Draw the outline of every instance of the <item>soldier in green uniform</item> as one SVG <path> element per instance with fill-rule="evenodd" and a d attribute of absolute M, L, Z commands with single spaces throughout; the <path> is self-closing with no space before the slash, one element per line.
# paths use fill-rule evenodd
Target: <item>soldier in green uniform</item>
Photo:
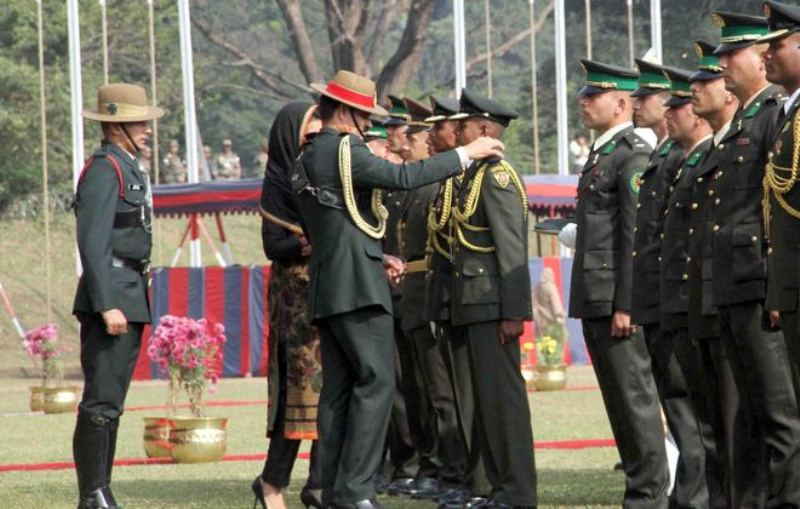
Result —
<path fill-rule="evenodd" d="M 387 130 L 389 150 L 394 156 L 391 162 L 401 162 L 407 158 L 408 145 L 405 133 L 410 116 L 408 109 L 403 99 L 395 95 L 388 95 L 389 102 L 388 117 L 384 122 L 384 126 Z"/>
<path fill-rule="evenodd" d="M 798 321 L 798 292 L 800 288 L 800 191 L 796 183 L 796 176 L 800 168 L 800 162 L 794 154 L 800 149 L 800 135 L 798 115 L 800 88 L 800 68 L 797 64 L 800 53 L 800 7 L 769 1 L 764 4 L 770 31 L 760 42 L 769 42 L 769 47 L 763 55 L 767 77 L 770 82 L 783 86 L 790 96 L 779 112 L 775 137 L 771 142 L 766 169 L 765 190 L 765 217 L 768 221 L 768 238 L 771 250 L 768 260 L 768 277 L 766 306 L 770 311 L 772 324 L 780 324 L 785 338 L 792 370 L 796 397 L 800 399 L 800 333 Z"/>
<path fill-rule="evenodd" d="M 671 98 L 667 102 L 668 109 L 666 114 L 669 136 L 682 147 L 684 156 L 667 190 L 667 204 L 665 209 L 660 253 L 661 333 L 655 348 L 651 348 L 654 374 L 668 424 L 679 450 L 678 464 L 674 486 L 670 498 L 672 504 L 678 507 L 709 507 L 709 491 L 706 477 L 704 441 L 714 438 L 711 427 L 698 418 L 704 414 L 696 412 L 690 391 L 703 385 L 703 368 L 700 357 L 688 335 L 688 246 L 690 213 L 699 206 L 690 201 L 695 174 L 709 149 L 712 135 L 708 123 L 693 112 L 689 79 L 692 72 L 666 66 L 664 73 L 670 81 Z"/>
<path fill-rule="evenodd" d="M 348 71 L 340 70 L 328 84 L 311 84 L 320 93 L 319 114 L 324 127 L 307 147 L 296 165 L 293 180 L 305 229 L 313 246 L 310 262 L 309 311 L 312 322 L 320 328 L 323 371 L 323 386 L 320 398 L 318 423 L 322 464 L 323 499 L 326 506 L 362 509 L 382 506 L 375 500 L 374 477 L 378 468 L 391 410 L 394 381 L 392 302 L 385 271 L 396 281 L 402 272 L 402 264 L 384 257 L 380 241 L 386 230 L 386 211 L 381 205 L 379 188 L 412 189 L 459 174 L 468 160 L 502 154 L 502 143 L 494 139 L 482 138 L 467 146 L 443 153 L 422 162 L 396 165 L 374 156 L 362 141 L 371 114 L 386 115 L 385 110 L 376 105 L 374 82 Z"/>
<path fill-rule="evenodd" d="M 169 153 L 164 158 L 160 170 L 161 175 L 158 183 L 170 184 L 175 183 L 185 183 L 187 178 L 187 173 L 184 161 L 182 159 L 179 152 L 180 146 L 177 139 L 172 139 L 169 144 Z"/>
<path fill-rule="evenodd" d="M 232 141 L 227 138 L 223 140 L 223 150 L 216 159 L 216 169 L 215 180 L 239 180 L 242 176 L 242 171 L 240 158 L 232 149 Z"/>
<path fill-rule="evenodd" d="M 764 443 L 760 438 L 751 439 L 755 434 L 755 415 L 749 402 L 740 398 L 727 354 L 722 344 L 717 309 L 713 303 L 713 211 L 717 197 L 711 187 L 721 161 L 723 140 L 730 128 L 731 122 L 739 105 L 738 99 L 726 89 L 718 59 L 713 53 L 717 46 L 698 40 L 694 47 L 700 59 L 698 69 L 691 77 L 692 102 L 695 113 L 707 120 L 713 131 L 712 148 L 695 173 L 690 203 L 698 205 L 691 210 L 689 231 L 688 296 L 689 302 L 688 325 L 689 337 L 698 348 L 704 367 L 704 381 L 700 391 L 691 390 L 700 421 L 710 423 L 715 440 L 705 440 L 707 480 L 712 507 L 751 507 L 763 505 L 765 486 Z"/>
<path fill-rule="evenodd" d="M 428 271 L 425 277 L 425 308 L 423 314 L 425 320 L 433 323 L 452 393 L 453 407 L 444 404 L 440 410 L 442 418 L 440 437 L 440 457 L 445 471 L 453 473 L 446 475 L 459 477 L 458 487 L 445 486 L 438 498 L 441 507 L 461 507 L 472 499 L 473 503 L 487 499 L 491 490 L 477 445 L 477 435 L 478 429 L 475 425 L 475 412 L 468 347 L 463 337 L 451 335 L 450 294 L 452 282 L 452 244 L 454 238 L 450 218 L 453 195 L 459 193 L 461 178 L 452 178 L 440 184 L 435 198 L 429 209 L 427 222 L 428 234 L 427 243 Z M 431 96 L 433 115 L 425 120 L 433 124 L 428 139 L 429 151 L 431 155 L 453 149 L 458 145 L 457 138 L 458 121 L 450 118 L 459 112 L 460 106 L 458 99 Z"/>
<path fill-rule="evenodd" d="M 770 321 L 764 306 L 766 294 L 766 247 L 761 199 L 768 152 L 775 130 L 775 121 L 782 104 L 783 93 L 779 86 L 768 84 L 760 54 L 766 47 L 756 41 L 768 31 L 766 18 L 734 13 L 714 12 L 711 19 L 721 28 L 721 43 L 714 52 L 719 57 L 726 88 L 739 99 L 740 106 L 727 132 L 716 148 L 720 151 L 718 169 L 714 174 L 708 191 L 714 195 L 712 211 L 712 281 L 713 303 L 717 308 L 722 338 L 741 397 L 754 413 L 758 435 L 764 440 L 767 465 L 767 505 L 797 504 L 800 499 L 800 422 L 783 335 Z"/>
<path fill-rule="evenodd" d="M 586 127 L 596 129 L 599 134 L 578 182 L 577 235 L 569 307 L 570 316 L 582 319 L 585 340 L 601 390 L 626 477 L 624 503 L 626 507 L 667 507 L 668 475 L 658 396 L 651 369 L 651 359 L 641 331 L 631 322 L 632 267 L 634 231 L 641 173 L 645 170 L 651 149 L 633 130 L 630 92 L 637 88 L 637 75 L 635 71 L 584 59 L 580 59 L 587 73 L 585 86 L 580 89 L 580 105 Z"/>
<path fill-rule="evenodd" d="M 450 319 L 453 326 L 452 333 L 466 343 L 469 355 L 479 450 L 492 489 L 488 507 L 535 507 L 537 503 L 537 486 L 530 415 L 526 386 L 521 374 L 519 337 L 522 333 L 524 321 L 532 319 L 530 279 L 527 255 L 528 223 L 527 195 L 519 175 L 507 160 L 476 158 L 465 172 L 463 182 L 454 198 L 451 213 L 454 237 Z M 465 145 L 483 136 L 502 137 L 504 130 L 518 114 L 490 99 L 464 88 L 460 100 L 460 113 L 451 118 L 459 120 L 458 143 Z"/>
<path fill-rule="evenodd" d="M 143 87 L 126 84 L 109 84 L 98 89 L 97 110 L 84 110 L 83 117 L 101 122 L 104 143 L 88 161 L 79 179 L 75 199 L 77 241 L 83 272 L 78 284 L 73 310 L 80 323 L 81 365 L 85 381 L 73 438 L 73 452 L 80 496 L 79 509 L 106 508 L 117 507 L 110 485 L 120 417 L 139 351 L 143 328 L 151 319 L 147 293 L 152 221 L 152 202 L 148 175 L 139 167 L 135 157 L 140 147 L 145 146 L 151 133 L 150 121 L 164 116 L 163 110 L 148 105 Z"/>

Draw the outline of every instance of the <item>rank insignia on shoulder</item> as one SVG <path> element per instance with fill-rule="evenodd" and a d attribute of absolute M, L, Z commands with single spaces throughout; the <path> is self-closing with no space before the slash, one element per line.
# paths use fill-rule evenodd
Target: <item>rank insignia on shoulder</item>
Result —
<path fill-rule="evenodd" d="M 506 188 L 510 181 L 510 176 L 506 170 L 502 169 L 492 170 L 492 172 L 495 180 L 501 188 Z"/>
<path fill-rule="evenodd" d="M 641 180 L 642 172 L 639 172 L 632 175 L 629 181 L 629 185 L 632 191 L 638 195 L 641 185 Z"/>

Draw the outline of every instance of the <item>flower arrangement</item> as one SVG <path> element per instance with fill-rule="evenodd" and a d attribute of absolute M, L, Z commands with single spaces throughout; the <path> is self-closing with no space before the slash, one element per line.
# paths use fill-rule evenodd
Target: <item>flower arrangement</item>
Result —
<path fill-rule="evenodd" d="M 563 366 L 565 342 L 565 336 L 563 324 L 558 322 L 554 322 L 547 327 L 537 339 L 537 365 L 550 367 Z"/>
<path fill-rule="evenodd" d="M 204 319 L 195 319 L 170 315 L 164 315 L 150 338 L 148 349 L 148 357 L 158 364 L 160 370 L 170 378 L 170 388 L 167 407 L 172 416 L 175 412 L 178 389 L 186 390 L 192 417 L 204 417 L 204 408 L 202 402 L 203 392 L 210 381 L 209 392 L 214 394 L 220 371 L 222 358 L 222 348 L 226 340 L 224 325 L 217 323 L 210 323 Z"/>
<path fill-rule="evenodd" d="M 62 351 L 58 342 L 58 324 L 49 323 L 38 327 L 25 333 L 23 344 L 29 356 L 36 358 L 40 358 L 42 363 L 42 385 L 45 387 L 55 387 L 60 385 L 63 376 L 60 359 Z"/>

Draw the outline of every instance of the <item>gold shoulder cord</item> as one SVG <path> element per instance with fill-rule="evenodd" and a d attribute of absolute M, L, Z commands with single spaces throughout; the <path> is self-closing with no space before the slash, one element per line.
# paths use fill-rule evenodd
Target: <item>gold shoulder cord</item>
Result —
<path fill-rule="evenodd" d="M 368 236 L 375 239 L 380 239 L 384 236 L 386 228 L 386 221 L 389 214 L 387 209 L 383 205 L 381 201 L 380 191 L 376 189 L 372 190 L 371 201 L 371 209 L 372 213 L 378 222 L 377 226 L 370 225 L 359 213 L 354 194 L 352 178 L 351 155 L 349 136 L 344 136 L 340 142 L 338 155 L 339 163 L 339 172 L 342 185 L 343 196 L 346 208 L 356 227 Z"/>
<path fill-rule="evenodd" d="M 791 167 L 782 167 L 774 164 L 771 157 L 766 165 L 763 186 L 764 190 L 762 204 L 766 237 L 769 238 L 771 218 L 770 190 L 778 203 L 785 212 L 796 219 L 800 219 L 800 211 L 792 207 L 786 200 L 783 195 L 790 191 L 796 184 L 800 170 L 800 118 L 796 114 L 793 123 L 793 150 Z M 787 172 L 789 176 L 784 176 Z"/>
<path fill-rule="evenodd" d="M 452 256 L 449 250 L 442 247 L 439 240 L 440 235 L 452 243 L 452 237 L 442 232 L 445 227 L 450 226 L 450 221 L 452 206 L 452 199 L 454 183 L 453 178 L 449 178 L 445 183 L 443 193 L 441 211 L 439 218 L 436 218 L 436 207 L 431 205 L 428 212 L 427 222 L 428 236 L 426 244 L 426 253 L 431 254 L 434 250 L 442 256 L 452 262 Z"/>
<path fill-rule="evenodd" d="M 469 224 L 468 221 L 474 214 L 477 209 L 477 205 L 479 201 L 482 184 L 486 171 L 489 167 L 489 163 L 485 163 L 477 170 L 473 184 L 463 208 L 458 207 L 454 207 L 452 211 L 452 215 L 457 237 L 460 243 L 469 250 L 482 253 L 490 253 L 497 249 L 493 246 L 478 246 L 469 242 L 464 235 L 462 228 L 471 231 L 489 231 L 488 227 L 481 227 Z M 523 185 L 516 173 L 507 162 L 503 160 L 499 163 L 507 173 L 513 182 L 520 196 L 523 211 L 527 210 L 527 199 Z"/>

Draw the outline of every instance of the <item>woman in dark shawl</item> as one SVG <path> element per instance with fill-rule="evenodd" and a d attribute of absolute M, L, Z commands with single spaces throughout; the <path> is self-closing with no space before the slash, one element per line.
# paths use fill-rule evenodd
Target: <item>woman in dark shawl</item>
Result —
<path fill-rule="evenodd" d="M 272 261 L 269 285 L 269 357 L 268 380 L 269 394 L 267 435 L 270 439 L 267 459 L 262 472 L 252 483 L 253 492 L 264 509 L 285 509 L 282 490 L 290 484 L 290 475 L 302 440 L 312 440 L 309 477 L 301 493 L 301 500 L 305 506 L 321 507 L 321 474 L 318 454 L 316 421 L 318 400 L 322 380 L 318 330 L 309 323 L 307 315 L 308 256 L 311 248 L 299 224 L 299 213 L 294 201 L 290 180 L 294 163 L 307 136 L 320 128 L 314 116 L 315 105 L 308 103 L 290 103 L 280 110 L 270 130 L 267 165 L 262 188 L 261 204 L 263 245 L 266 256 Z"/>

